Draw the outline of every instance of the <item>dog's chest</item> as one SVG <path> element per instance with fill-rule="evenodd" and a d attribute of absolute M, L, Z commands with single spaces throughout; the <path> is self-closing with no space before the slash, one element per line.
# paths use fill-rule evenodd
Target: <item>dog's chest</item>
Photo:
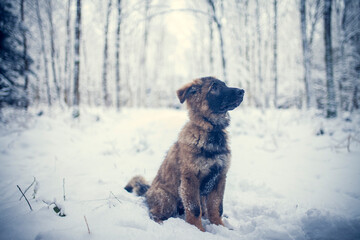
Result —
<path fill-rule="evenodd" d="M 220 130 L 218 131 L 213 131 L 206 134 L 206 137 L 202 147 L 201 148 L 202 154 L 207 158 L 214 158 L 216 154 L 217 155 L 221 154 L 228 153 L 227 140 L 227 136 L 225 131 Z"/>
<path fill-rule="evenodd" d="M 208 195 L 217 185 L 219 181 L 219 177 L 223 174 L 229 163 L 229 150 L 227 145 L 227 141 L 226 132 L 222 131 L 215 131 L 209 133 L 206 140 L 203 145 L 201 149 L 201 153 L 197 160 L 197 164 L 199 168 L 200 190 L 200 195 Z"/>
<path fill-rule="evenodd" d="M 219 154 L 210 159 L 206 158 L 198 159 L 204 164 L 201 164 L 199 172 L 200 188 L 200 194 L 204 196 L 204 195 L 208 195 L 217 185 L 220 179 L 220 177 L 227 169 L 229 158 L 227 154 Z"/>

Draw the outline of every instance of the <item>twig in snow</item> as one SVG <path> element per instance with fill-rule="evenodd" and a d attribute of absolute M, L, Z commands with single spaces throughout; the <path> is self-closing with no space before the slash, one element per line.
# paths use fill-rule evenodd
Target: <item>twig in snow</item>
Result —
<path fill-rule="evenodd" d="M 84 218 L 88 231 L 88 233 L 91 234 L 89 226 L 85 215 L 84 214 Z"/>
<path fill-rule="evenodd" d="M 29 186 L 25 189 L 24 194 L 33 186 L 36 181 L 36 180 L 35 176 L 34 179 L 32 183 L 29 185 L 31 186 Z M 23 197 L 25 195 L 22 195 L 19 200 L 20 201 Z"/>
<path fill-rule="evenodd" d="M 334 146 L 335 150 L 336 149 L 346 148 L 349 153 L 350 151 L 350 146 L 352 142 L 356 142 L 360 143 L 359 139 L 357 139 L 356 135 L 354 136 L 351 134 L 349 134 L 346 138 L 338 142 L 339 143 Z"/>
<path fill-rule="evenodd" d="M 65 178 L 63 178 L 63 197 L 64 201 L 66 201 L 65 190 Z"/>
<path fill-rule="evenodd" d="M 35 199 L 37 192 L 39 188 L 39 182 L 37 181 L 36 180 L 35 185 L 33 191 L 32 197 L 34 198 L 32 199 Z"/>
<path fill-rule="evenodd" d="M 23 192 L 19 186 L 18 184 L 17 186 L 19 190 L 26 200 L 29 206 L 31 211 L 33 211 L 33 210 L 28 200 Z"/>
<path fill-rule="evenodd" d="M 119 203 L 122 203 L 114 194 L 111 190 L 110 192 L 114 197 L 118 202 L 119 200 Z"/>
<path fill-rule="evenodd" d="M 109 208 L 113 207 L 111 206 L 115 207 L 116 206 L 112 203 L 111 199 L 112 197 L 111 196 L 111 192 L 109 193 L 108 202 Z"/>

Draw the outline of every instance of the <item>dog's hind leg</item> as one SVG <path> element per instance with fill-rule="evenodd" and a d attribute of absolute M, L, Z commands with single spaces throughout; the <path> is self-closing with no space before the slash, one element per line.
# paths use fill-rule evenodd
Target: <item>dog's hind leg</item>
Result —
<path fill-rule="evenodd" d="M 165 190 L 161 188 L 158 188 L 154 189 L 150 188 L 148 192 L 146 194 L 146 201 L 148 205 L 150 216 L 153 220 L 159 223 L 177 214 L 178 202 L 176 198 L 171 194 Z"/>

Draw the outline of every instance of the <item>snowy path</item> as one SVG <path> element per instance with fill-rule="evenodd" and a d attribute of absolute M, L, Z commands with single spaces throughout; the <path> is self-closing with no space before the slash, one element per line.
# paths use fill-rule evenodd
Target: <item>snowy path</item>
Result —
<path fill-rule="evenodd" d="M 8 125 L 0 124 L 0 239 L 143 239 L 350 239 L 360 239 L 360 143 L 350 139 L 350 152 L 347 151 L 347 137 L 360 137 L 360 116 L 351 116 L 351 122 L 340 119 L 327 121 L 312 114 L 294 110 L 280 111 L 270 110 L 263 115 L 259 110 L 242 108 L 233 112 L 230 131 L 232 154 L 232 163 L 228 176 L 224 202 L 224 220 L 228 228 L 211 225 L 208 221 L 204 221 L 207 232 L 203 233 L 180 218 L 172 218 L 160 225 L 150 220 L 142 199 L 126 192 L 123 188 L 127 181 L 136 174 L 140 174 L 150 181 L 155 175 L 167 150 L 175 140 L 179 131 L 187 119 L 186 111 L 168 110 L 124 110 L 120 113 L 92 110 L 84 111 L 80 122 L 70 119 L 70 114 L 53 113 L 39 117 L 34 114 L 30 117 L 17 112 L 4 113 L 4 118 L 13 119 Z M 36 177 L 36 183 L 26 194 L 34 210 L 30 211 L 29 207 L 15 186 L 19 185 L 24 191 Z M 49 206 L 43 202 L 55 203 L 66 217 L 59 217 L 53 210 L 54 204 Z M 90 236 L 83 216 L 86 216 L 90 231 Z M 326 134 L 317 136 L 321 128 Z M 65 181 L 65 202 L 63 186 Z"/>

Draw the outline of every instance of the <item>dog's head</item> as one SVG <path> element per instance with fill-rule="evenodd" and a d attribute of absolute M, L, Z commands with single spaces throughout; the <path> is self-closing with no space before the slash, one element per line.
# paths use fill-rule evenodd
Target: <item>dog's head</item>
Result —
<path fill-rule="evenodd" d="M 225 83 L 213 77 L 205 77 L 203 78 L 197 79 L 192 82 L 187 84 L 181 88 L 177 91 L 177 95 L 181 103 L 187 102 L 187 106 L 192 114 L 200 115 L 206 118 L 223 115 L 239 106 L 243 100 L 244 95 L 245 91 L 243 89 L 233 88 L 227 87 Z"/>

